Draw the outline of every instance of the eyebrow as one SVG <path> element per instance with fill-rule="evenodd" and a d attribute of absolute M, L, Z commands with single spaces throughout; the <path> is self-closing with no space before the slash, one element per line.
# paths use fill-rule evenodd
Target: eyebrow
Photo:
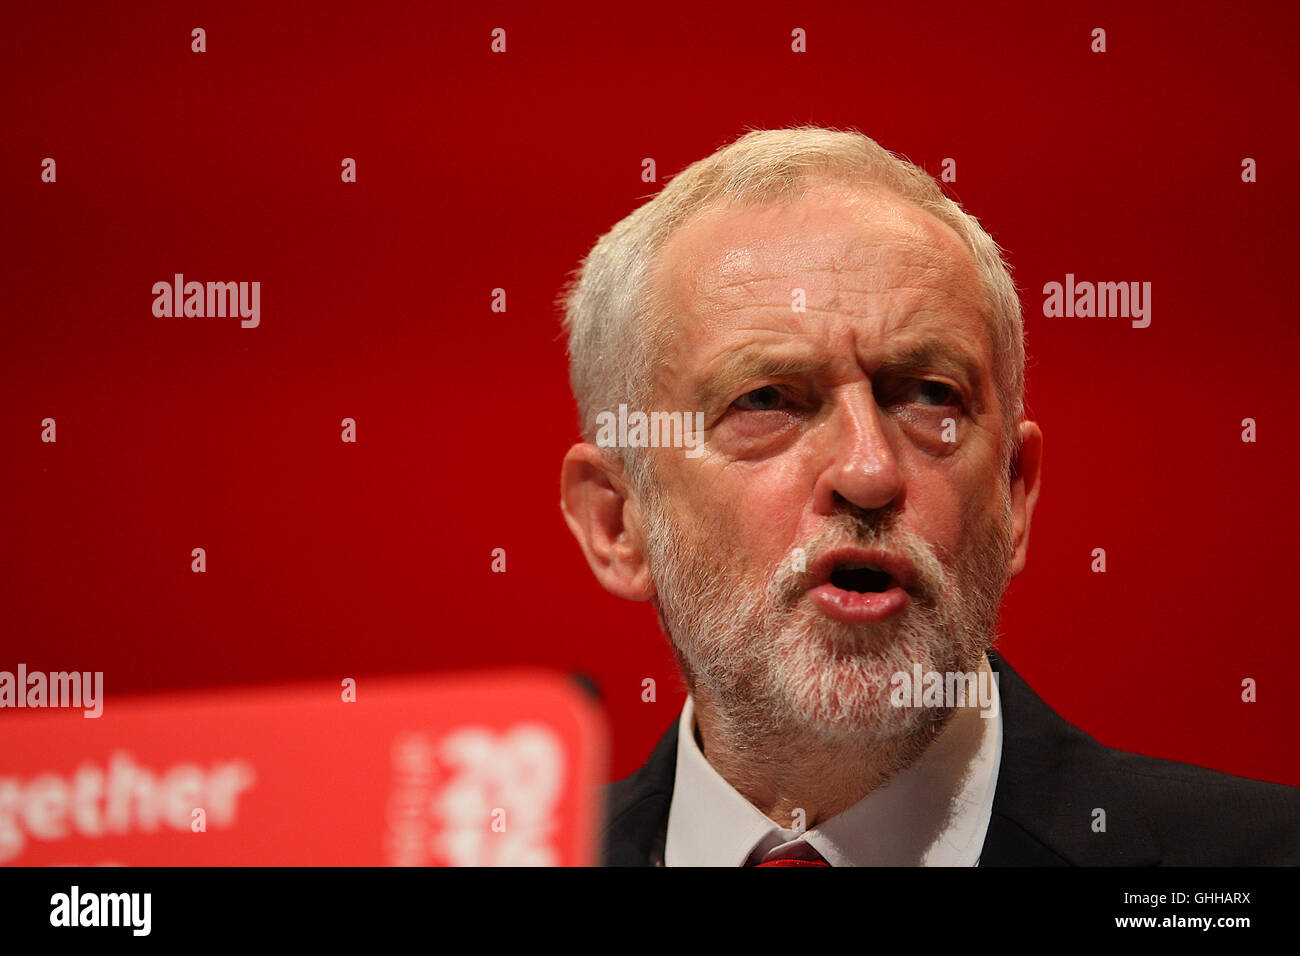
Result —
<path fill-rule="evenodd" d="M 808 377 L 825 371 L 830 365 L 829 360 L 800 357 L 784 357 L 750 351 L 739 355 L 724 364 L 715 372 L 709 374 L 696 390 L 697 407 L 709 408 L 749 381 L 766 378 L 787 378 Z"/>
<path fill-rule="evenodd" d="M 945 342 L 924 342 L 911 347 L 896 355 L 888 357 L 881 364 L 881 368 L 888 371 L 915 371 L 925 369 L 933 369 L 949 373 L 955 377 L 965 377 L 974 391 L 978 392 L 982 386 L 984 374 L 979 362 L 965 350 Z"/>
<path fill-rule="evenodd" d="M 811 377 L 828 370 L 831 364 L 830 359 L 766 354 L 748 350 L 725 363 L 703 381 L 696 390 L 697 407 L 708 408 L 751 381 L 767 378 L 788 378 Z M 965 378 L 976 398 L 980 397 L 984 376 L 980 364 L 964 350 L 948 343 L 924 342 L 910 347 L 901 352 L 887 357 L 880 363 L 879 371 L 894 373 L 931 369 L 949 374 L 956 378 Z"/>

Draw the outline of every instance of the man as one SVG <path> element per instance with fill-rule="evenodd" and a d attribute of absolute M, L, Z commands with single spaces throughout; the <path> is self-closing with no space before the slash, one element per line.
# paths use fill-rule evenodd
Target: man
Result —
<path fill-rule="evenodd" d="M 569 449 L 562 470 L 562 511 L 599 582 L 616 596 L 652 602 L 690 688 L 685 708 L 642 769 L 609 791 L 604 859 L 612 865 L 789 865 L 1206 864 L 1300 862 L 1297 790 L 1106 749 L 1058 718 L 992 649 L 1002 592 L 1026 564 L 1031 520 L 1039 493 L 1043 434 L 1023 413 L 1023 324 L 1018 297 L 997 245 L 927 174 L 857 133 L 806 128 L 753 132 L 688 168 L 597 242 L 565 297 L 571 373 L 585 440 Z"/>

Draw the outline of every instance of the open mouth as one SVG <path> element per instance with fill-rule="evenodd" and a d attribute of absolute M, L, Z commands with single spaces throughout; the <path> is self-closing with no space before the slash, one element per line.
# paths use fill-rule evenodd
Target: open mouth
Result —
<path fill-rule="evenodd" d="M 848 547 L 822 554 L 810 570 L 809 595 L 815 606 L 825 614 L 842 622 L 858 625 L 885 620 L 903 611 L 912 600 L 909 591 L 917 583 L 916 571 L 906 558 L 880 549 L 865 549 Z"/>
<path fill-rule="evenodd" d="M 881 593 L 895 586 L 896 582 L 893 576 L 887 572 L 870 564 L 849 562 L 844 562 L 835 566 L 831 571 L 829 581 L 833 587 L 843 590 L 862 594 L 867 593 Z"/>

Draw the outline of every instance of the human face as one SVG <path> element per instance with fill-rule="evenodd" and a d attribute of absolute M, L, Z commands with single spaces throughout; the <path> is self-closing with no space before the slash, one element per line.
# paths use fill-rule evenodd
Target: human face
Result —
<path fill-rule="evenodd" d="M 888 707 L 889 678 L 899 670 L 971 671 L 991 641 L 1013 551 L 1007 468 L 1001 460 L 1002 418 L 994 381 L 991 339 L 974 261 L 949 227 L 889 193 L 821 185 L 796 202 L 746 209 L 709 208 L 679 229 L 662 249 L 654 286 L 672 330 L 670 342 L 656 367 L 654 407 L 703 412 L 708 434 L 699 458 L 656 449 L 642 495 L 647 524 L 647 552 L 660 614 L 694 687 L 738 720 L 745 714 L 758 725 L 792 724 L 826 733 L 907 736 L 933 717 Z M 875 564 L 885 575 L 852 570 L 860 564 Z"/>

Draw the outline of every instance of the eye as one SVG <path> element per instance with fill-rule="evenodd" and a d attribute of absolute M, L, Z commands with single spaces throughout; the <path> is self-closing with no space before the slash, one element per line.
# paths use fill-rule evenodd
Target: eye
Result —
<path fill-rule="evenodd" d="M 917 395 L 921 403 L 937 407 L 947 405 L 961 406 L 960 396 L 956 388 L 943 382 L 930 380 L 917 381 L 911 390 L 913 394 Z"/>
<path fill-rule="evenodd" d="M 748 411 L 767 411 L 776 410 L 784 400 L 784 397 L 779 389 L 775 386 L 768 385 L 746 393 L 738 398 L 733 404 L 737 408 Z"/>

